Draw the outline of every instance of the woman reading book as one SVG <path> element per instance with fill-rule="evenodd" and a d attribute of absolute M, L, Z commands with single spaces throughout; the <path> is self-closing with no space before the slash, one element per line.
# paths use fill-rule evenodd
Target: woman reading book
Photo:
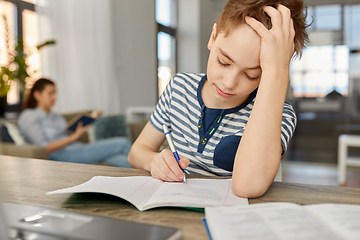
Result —
<path fill-rule="evenodd" d="M 48 149 L 50 160 L 91 164 L 96 163 L 108 164 L 120 167 L 131 167 L 127 160 L 127 156 L 131 146 L 131 142 L 125 137 L 118 137 L 101 140 L 90 144 L 85 144 L 78 141 L 81 136 L 88 131 L 91 125 L 84 126 L 80 121 L 74 132 L 68 133 L 66 129 L 67 123 L 64 117 L 51 111 L 56 101 L 56 85 L 50 80 L 42 78 L 35 82 L 25 103 L 24 109 L 19 118 L 19 129 L 27 141 L 32 144 L 44 146 Z"/>

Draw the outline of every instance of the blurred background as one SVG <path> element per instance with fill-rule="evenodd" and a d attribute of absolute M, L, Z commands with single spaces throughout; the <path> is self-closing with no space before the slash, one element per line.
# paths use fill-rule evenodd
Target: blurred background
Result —
<path fill-rule="evenodd" d="M 76 111 L 84 109 L 98 109 L 109 115 L 114 114 L 125 114 L 134 121 L 148 117 L 167 83 L 176 72 L 206 72 L 208 53 L 207 44 L 213 25 L 216 21 L 226 1 L 222 0 L 75 0 L 0 0 L 0 64 L 1 68 L 0 101 L 0 113 L 3 120 L 16 119 L 21 109 L 21 102 L 27 90 L 38 77 L 48 77 L 57 83 L 58 99 L 54 110 L 61 112 Z M 293 106 L 298 116 L 298 125 L 283 162 L 285 180 L 298 182 L 337 185 L 338 142 L 341 134 L 360 135 L 360 0 L 305 0 L 308 10 L 310 41 L 301 59 L 293 59 L 290 68 L 290 80 L 287 99 Z M 360 187 L 360 171 L 353 167 L 348 169 L 348 176 L 347 186 Z M 360 148 L 349 147 L 349 156 L 360 157 Z"/>

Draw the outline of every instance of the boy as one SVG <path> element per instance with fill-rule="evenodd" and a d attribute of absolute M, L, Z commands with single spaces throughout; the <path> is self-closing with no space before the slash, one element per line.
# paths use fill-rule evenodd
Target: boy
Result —
<path fill-rule="evenodd" d="M 251 198 L 263 195 L 271 184 L 279 168 L 281 158 L 285 151 L 296 126 L 296 116 L 290 104 L 284 102 L 289 78 L 289 63 L 295 51 L 298 56 L 308 39 L 305 22 L 306 18 L 302 1 L 298 0 L 228 0 L 218 20 L 214 25 L 208 44 L 209 54 L 207 75 L 183 73 L 177 74 L 172 78 L 160 99 L 148 123 L 133 145 L 128 158 L 130 165 L 150 171 L 153 177 L 166 181 L 182 181 L 184 168 L 186 173 L 210 175 L 232 175 L 232 191 L 238 196 Z M 170 150 L 158 151 L 165 138 L 162 128 L 163 123 L 169 127 L 180 157 L 179 165 Z"/>

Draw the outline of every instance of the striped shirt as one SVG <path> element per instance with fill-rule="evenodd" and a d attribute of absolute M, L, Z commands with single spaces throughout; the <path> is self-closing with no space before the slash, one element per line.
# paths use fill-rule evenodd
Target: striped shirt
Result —
<path fill-rule="evenodd" d="M 208 130 L 202 127 L 203 121 L 203 117 L 206 107 L 203 102 L 201 95 L 201 90 L 207 77 L 205 74 L 179 73 L 172 78 L 163 93 L 154 111 L 150 117 L 150 121 L 153 126 L 160 131 L 162 131 L 162 125 L 166 124 L 170 129 L 175 146 L 179 154 L 190 159 L 190 165 L 185 169 L 186 173 L 194 174 L 226 176 L 232 175 L 232 169 L 238 145 L 245 128 L 255 101 L 256 90 L 252 93 L 247 101 L 237 107 L 230 109 L 222 109 Z M 285 152 L 295 129 L 297 119 L 294 111 L 292 107 L 289 103 L 285 102 L 283 112 L 281 132 L 281 143 Z"/>

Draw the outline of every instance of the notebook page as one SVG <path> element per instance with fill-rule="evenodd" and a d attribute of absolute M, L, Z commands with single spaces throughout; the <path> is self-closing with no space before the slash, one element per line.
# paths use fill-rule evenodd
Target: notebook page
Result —
<path fill-rule="evenodd" d="M 115 177 L 97 176 L 84 183 L 76 186 L 59 190 L 48 192 L 47 195 L 70 193 L 90 192 L 95 193 L 105 193 L 113 195 L 124 199 L 132 203 L 136 207 L 141 211 L 143 205 L 147 200 L 159 187 L 163 182 L 154 178 L 145 176 L 125 177 Z"/>
<path fill-rule="evenodd" d="M 205 209 L 205 216 L 212 236 L 214 240 L 221 239 L 233 240 L 240 239 L 265 240 L 294 240 L 305 239 L 328 240 L 339 240 L 344 239 L 337 234 L 316 218 L 307 212 L 302 206 L 291 203 L 260 203 L 247 206 L 215 207 Z"/>
<path fill-rule="evenodd" d="M 360 239 L 360 205 L 340 204 L 315 204 L 313 205 L 308 205 L 304 207 L 314 213 L 330 226 L 331 228 L 340 233 L 348 239 L 351 240 L 356 240 Z"/>
<path fill-rule="evenodd" d="M 241 205 L 248 204 L 248 199 L 235 196 L 232 192 L 231 187 L 231 179 L 193 179 L 189 178 L 186 183 L 170 182 L 164 182 L 147 203 L 145 207 L 150 208 L 156 206 L 172 206 L 195 207 L 203 208 L 207 206 Z"/>

